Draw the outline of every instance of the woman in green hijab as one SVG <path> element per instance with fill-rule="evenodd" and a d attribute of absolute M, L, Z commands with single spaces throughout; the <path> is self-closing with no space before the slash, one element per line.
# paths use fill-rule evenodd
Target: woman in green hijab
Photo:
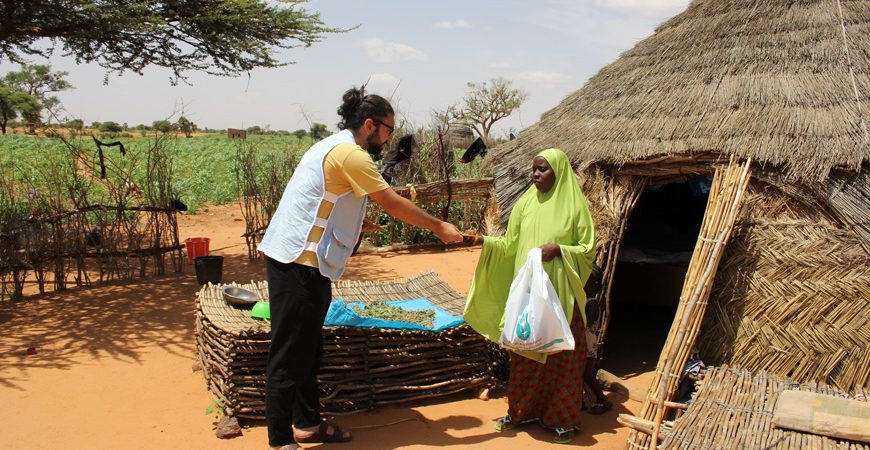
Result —
<path fill-rule="evenodd" d="M 485 237 L 482 252 L 468 296 L 464 315 L 466 322 L 482 335 L 498 343 L 504 322 L 505 305 L 512 280 L 525 262 L 530 249 L 540 247 L 545 269 L 557 293 L 575 339 L 575 350 L 548 354 L 516 351 L 510 353 L 510 376 L 508 384 L 508 414 L 497 422 L 496 428 L 501 431 L 532 420 L 539 420 L 541 425 L 555 430 L 554 442 L 570 444 L 579 425 L 582 405 L 583 377 L 586 355 L 584 314 L 586 299 L 583 287 L 590 274 L 596 251 L 594 227 L 587 203 L 578 183 L 566 154 L 558 149 L 546 149 L 533 158 L 531 176 L 533 186 L 527 190 L 512 209 L 505 235 L 501 237 Z"/>

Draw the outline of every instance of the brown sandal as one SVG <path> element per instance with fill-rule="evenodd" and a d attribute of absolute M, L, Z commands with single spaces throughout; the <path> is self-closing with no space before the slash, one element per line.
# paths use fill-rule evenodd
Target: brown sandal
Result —
<path fill-rule="evenodd" d="M 316 431 L 309 436 L 305 437 L 294 436 L 297 443 L 337 443 L 348 442 L 352 440 L 351 432 L 343 430 L 337 425 L 326 422 L 321 422 Z M 332 428 L 332 434 L 328 433 L 330 428 Z"/>

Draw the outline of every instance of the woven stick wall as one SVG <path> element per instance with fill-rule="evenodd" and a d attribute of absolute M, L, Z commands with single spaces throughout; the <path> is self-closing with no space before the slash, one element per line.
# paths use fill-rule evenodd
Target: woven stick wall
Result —
<path fill-rule="evenodd" d="M 868 450 L 870 445 L 852 441 L 840 440 L 813 434 L 777 428 L 772 425 L 773 414 L 780 393 L 786 390 L 800 390 L 848 398 L 855 398 L 839 390 L 815 383 L 805 384 L 760 372 L 755 374 L 726 367 L 714 367 L 708 371 L 704 380 L 700 382 L 691 404 L 684 415 L 675 420 L 671 429 L 662 431 L 663 440 L 660 449 L 683 449 L 687 448 L 706 449 L 833 449 Z M 856 398 L 866 401 L 868 393 L 863 391 Z"/>
<path fill-rule="evenodd" d="M 747 204 L 753 205 L 739 221 L 721 265 L 699 341 L 702 357 L 713 364 L 727 364 L 754 371 L 759 370 L 805 382 L 823 382 L 848 392 L 870 388 L 870 286 L 870 256 L 863 248 L 856 234 L 830 220 L 823 210 L 804 204 L 772 187 L 758 183 L 751 186 Z"/>
<path fill-rule="evenodd" d="M 380 406 L 436 397 L 469 389 L 488 386 L 494 382 L 490 344 L 466 325 L 438 332 L 340 327 L 324 327 L 324 354 L 319 376 L 323 412 L 334 413 L 370 409 Z M 260 419 L 265 417 L 265 371 L 269 345 L 269 322 L 250 319 L 248 310 L 228 306 L 221 297 L 221 286 L 208 285 L 200 291 L 197 301 L 196 326 L 198 356 L 202 365 L 208 389 L 217 399 L 223 399 L 226 413 L 238 417 Z M 338 282 L 333 285 L 333 297 L 354 301 L 405 299 L 424 297 L 453 314 L 461 314 L 465 299 L 430 272 L 410 279 L 381 282 Z M 268 298 L 267 283 L 261 282 L 242 286 L 256 292 L 263 301 Z"/>

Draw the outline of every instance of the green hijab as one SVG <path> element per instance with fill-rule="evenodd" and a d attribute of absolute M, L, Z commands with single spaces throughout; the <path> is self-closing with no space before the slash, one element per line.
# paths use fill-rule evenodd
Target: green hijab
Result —
<path fill-rule="evenodd" d="M 542 193 L 533 185 L 523 194 L 511 212 L 504 237 L 485 237 L 482 251 L 467 299 L 464 315 L 465 320 L 473 329 L 494 342 L 498 342 L 504 322 L 505 305 L 511 282 L 526 260 L 530 249 L 550 243 L 560 244 L 561 256 L 543 264 L 557 293 L 569 323 L 572 319 L 576 304 L 581 315 L 585 314 L 586 297 L 583 287 L 589 276 L 596 252 L 594 227 L 587 203 L 566 154 L 562 150 L 550 148 L 542 151 L 537 155 L 545 158 L 554 171 L 556 179 L 549 192 Z M 542 363 L 546 361 L 546 354 L 526 352 L 515 352 Z"/>

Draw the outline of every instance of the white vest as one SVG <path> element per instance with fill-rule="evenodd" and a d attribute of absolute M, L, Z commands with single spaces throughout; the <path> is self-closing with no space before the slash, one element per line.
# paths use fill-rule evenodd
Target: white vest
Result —
<path fill-rule="evenodd" d="M 334 281 L 340 278 L 344 271 L 346 262 L 351 254 L 359 236 L 366 209 L 367 196 L 356 197 L 351 191 L 341 195 L 336 195 L 326 191 L 323 162 L 328 152 L 341 143 L 356 143 L 350 130 L 344 130 L 316 143 L 304 154 L 287 185 L 258 249 L 272 259 L 285 263 L 293 262 L 306 250 L 316 252 L 320 273 Z M 327 219 L 317 218 L 317 212 L 324 201 L 335 204 Z M 324 231 L 319 242 L 308 242 L 308 235 L 314 226 L 323 227 Z"/>

